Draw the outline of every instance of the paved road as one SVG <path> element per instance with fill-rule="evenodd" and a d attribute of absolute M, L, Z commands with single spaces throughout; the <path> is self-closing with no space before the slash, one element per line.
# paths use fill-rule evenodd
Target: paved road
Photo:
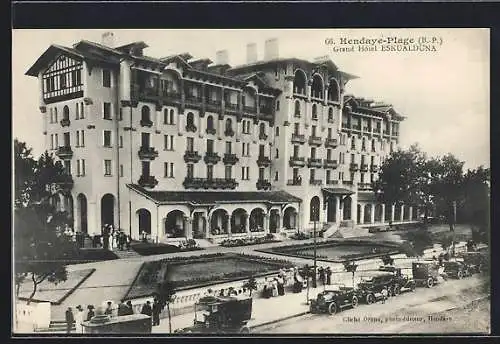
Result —
<path fill-rule="evenodd" d="M 356 309 L 348 309 L 335 315 L 321 314 L 309 314 L 270 325 L 254 329 L 253 333 L 345 333 L 352 334 L 381 333 L 385 334 L 414 333 L 412 329 L 418 327 L 421 333 L 457 333 L 456 326 L 447 326 L 446 322 L 453 322 L 453 316 L 442 313 L 456 307 L 464 307 L 472 301 L 487 294 L 482 287 L 485 283 L 487 276 L 476 276 L 462 280 L 451 280 L 431 288 L 418 288 L 413 292 L 408 292 L 394 298 L 390 298 L 385 304 L 379 303 L 370 306 L 360 304 Z M 464 332 L 477 331 L 477 327 L 469 327 L 465 325 L 460 329 Z M 430 315 L 435 315 L 431 320 Z"/>

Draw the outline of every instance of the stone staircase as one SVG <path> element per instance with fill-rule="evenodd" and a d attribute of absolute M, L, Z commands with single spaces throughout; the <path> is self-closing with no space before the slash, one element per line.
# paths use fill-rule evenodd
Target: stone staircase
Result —
<path fill-rule="evenodd" d="M 323 234 L 323 238 L 329 238 L 335 235 L 335 234 L 338 230 L 338 227 L 336 223 L 325 223 L 323 226 L 322 230 L 324 231 Z"/>
<path fill-rule="evenodd" d="M 199 247 L 202 248 L 206 248 L 211 247 L 218 246 L 217 244 L 213 243 L 210 241 L 206 239 L 194 239 Z"/>
<path fill-rule="evenodd" d="M 51 321 L 49 327 L 50 328 L 42 329 L 36 329 L 37 334 L 38 333 L 66 333 L 66 322 L 61 320 L 59 321 L 55 320 L 57 321 Z M 76 332 L 76 327 L 74 323 L 73 323 L 71 331 L 72 333 Z"/>
<path fill-rule="evenodd" d="M 132 250 L 116 250 L 112 252 L 117 255 L 120 259 L 135 258 L 142 257 L 136 251 Z"/>
<path fill-rule="evenodd" d="M 354 221 L 350 220 L 341 221 L 338 227 L 334 225 L 330 227 L 327 231 L 329 235 L 323 237 L 328 238 L 345 238 L 364 237 L 374 235 L 368 232 L 368 228 L 363 228 L 358 226 L 354 224 Z"/>

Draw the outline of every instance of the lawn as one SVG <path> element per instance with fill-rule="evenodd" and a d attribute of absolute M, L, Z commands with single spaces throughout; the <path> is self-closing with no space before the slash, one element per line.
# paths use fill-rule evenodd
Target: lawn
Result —
<path fill-rule="evenodd" d="M 124 299 L 130 299 L 152 295 L 155 287 L 160 282 L 167 278 L 174 283 L 176 290 L 188 289 L 222 283 L 234 280 L 240 280 L 276 272 L 283 267 L 290 268 L 292 265 L 288 262 L 276 259 L 270 259 L 252 256 L 237 254 L 212 254 L 195 257 L 181 257 L 166 259 L 150 262 L 144 262 Z"/>

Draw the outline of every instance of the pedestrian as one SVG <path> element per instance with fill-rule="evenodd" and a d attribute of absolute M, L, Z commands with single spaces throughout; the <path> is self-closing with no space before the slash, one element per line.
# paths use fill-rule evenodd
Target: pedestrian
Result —
<path fill-rule="evenodd" d="M 224 296 L 224 289 L 222 288 L 219 293 L 219 296 L 222 297 Z"/>
<path fill-rule="evenodd" d="M 88 309 L 86 320 L 87 321 L 89 321 L 95 316 L 94 307 L 93 305 L 88 305 L 87 309 Z"/>
<path fill-rule="evenodd" d="M 386 286 L 384 286 L 381 292 L 382 294 L 382 304 L 383 302 L 384 304 L 387 299 L 388 295 L 388 291 Z"/>
<path fill-rule="evenodd" d="M 153 326 L 157 326 L 160 325 L 160 317 L 161 307 L 157 299 L 155 297 L 153 304 L 152 312 L 153 316 Z"/>
<path fill-rule="evenodd" d="M 127 314 L 125 315 L 133 315 L 134 313 L 134 311 L 132 303 L 129 299 L 126 304 L 127 306 Z"/>
<path fill-rule="evenodd" d="M 325 279 L 324 268 L 320 266 L 318 269 L 318 273 L 320 281 L 322 285 L 325 285 Z"/>
<path fill-rule="evenodd" d="M 282 277 L 278 277 L 277 281 L 278 295 L 281 296 L 285 295 L 284 285 L 284 281 Z"/>
<path fill-rule="evenodd" d="M 127 250 L 130 250 L 131 246 L 132 239 L 130 235 L 127 235 L 126 240 L 126 244 Z"/>
<path fill-rule="evenodd" d="M 274 297 L 278 296 L 278 283 L 276 278 L 274 278 L 271 283 L 272 283 L 272 296 Z"/>
<path fill-rule="evenodd" d="M 83 309 L 81 305 L 79 305 L 76 307 L 77 311 L 74 317 L 75 319 L 76 334 L 77 333 L 83 333 L 83 328 L 82 324 L 84 320 L 84 313 Z"/>
<path fill-rule="evenodd" d="M 107 315 L 112 316 L 113 314 L 112 302 L 110 301 L 107 302 L 107 308 L 106 306 L 105 313 L 103 314 Z"/>
<path fill-rule="evenodd" d="M 141 313 L 142 314 L 150 316 L 152 316 L 152 309 L 150 301 L 147 301 L 146 304 L 144 304 L 142 308 Z"/>
<path fill-rule="evenodd" d="M 128 311 L 128 306 L 122 301 L 118 306 L 118 316 L 122 316 L 127 315 Z"/>
<path fill-rule="evenodd" d="M 331 283 L 331 278 L 332 272 L 330 267 L 327 267 L 325 271 L 326 275 L 326 281 L 327 285 L 330 285 Z"/>
<path fill-rule="evenodd" d="M 68 308 L 65 313 L 66 327 L 66 333 L 71 333 L 74 321 L 75 321 L 72 309 L 73 308 L 69 307 Z"/>

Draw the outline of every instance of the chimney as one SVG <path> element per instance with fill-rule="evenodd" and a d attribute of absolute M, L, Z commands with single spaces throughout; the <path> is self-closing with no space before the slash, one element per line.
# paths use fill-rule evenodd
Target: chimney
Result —
<path fill-rule="evenodd" d="M 255 43 L 250 43 L 248 44 L 247 45 L 247 63 L 252 63 L 257 62 L 257 47 Z"/>
<path fill-rule="evenodd" d="M 277 59 L 279 56 L 278 38 L 272 38 L 265 41 L 265 45 L 264 60 L 268 60 Z"/>
<path fill-rule="evenodd" d="M 215 64 L 218 65 L 222 65 L 227 64 L 229 63 L 228 52 L 227 50 L 220 50 L 222 51 L 217 51 L 216 54 Z"/>
<path fill-rule="evenodd" d="M 112 48 L 114 48 L 115 44 L 114 40 L 114 36 L 113 32 L 106 32 L 102 34 L 102 36 L 101 41 L 102 45 Z"/>

